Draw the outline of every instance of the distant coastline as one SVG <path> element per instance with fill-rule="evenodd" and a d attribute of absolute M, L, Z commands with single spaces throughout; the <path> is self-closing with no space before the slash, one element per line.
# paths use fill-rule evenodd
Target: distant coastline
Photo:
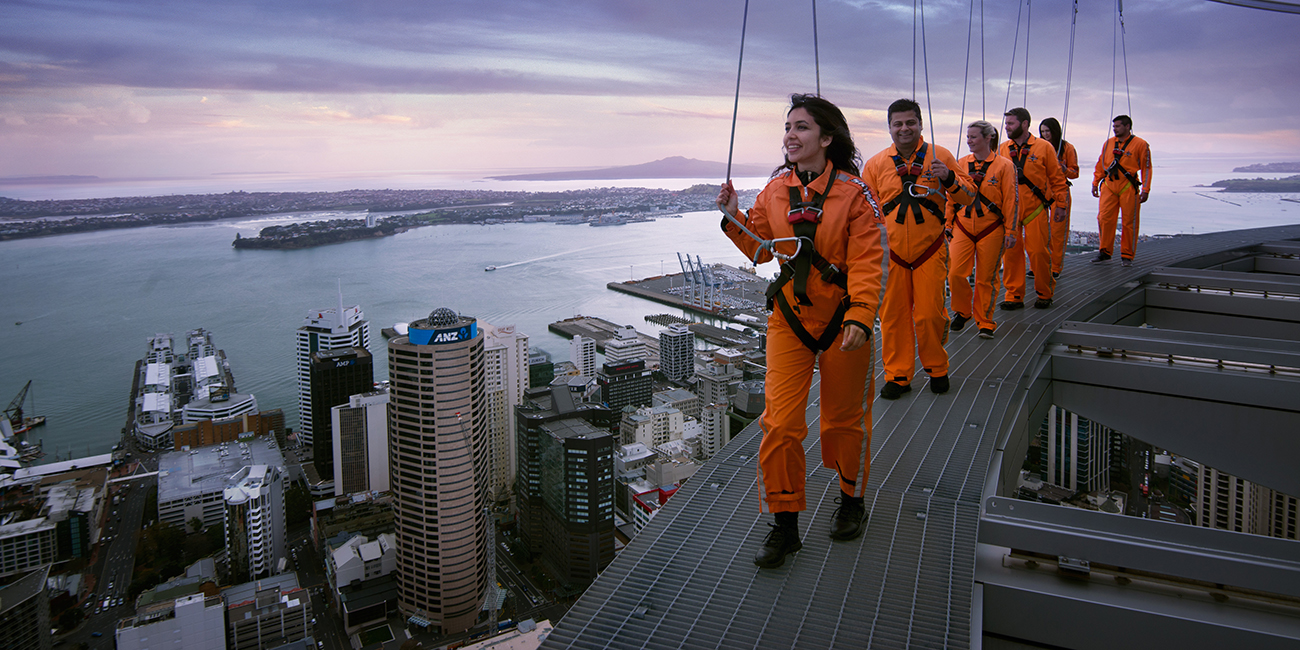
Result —
<path fill-rule="evenodd" d="M 724 163 L 699 160 L 677 156 L 637 165 L 605 168 L 495 176 L 487 177 L 492 180 L 527 181 L 615 180 L 638 179 L 714 178 L 723 179 L 727 174 L 727 168 Z M 776 165 L 769 166 L 749 164 L 734 164 L 731 169 L 732 176 L 768 176 Z"/>
<path fill-rule="evenodd" d="M 1264 163 L 1238 167 L 1233 169 L 1233 173 L 1300 173 L 1300 162 L 1279 162 L 1277 163 Z"/>
<path fill-rule="evenodd" d="M 1226 192 L 1249 193 L 1295 193 L 1300 192 L 1300 174 L 1283 178 L 1275 179 L 1256 178 L 1252 179 L 1231 179 L 1216 181 L 1211 187 L 1221 188 Z"/>

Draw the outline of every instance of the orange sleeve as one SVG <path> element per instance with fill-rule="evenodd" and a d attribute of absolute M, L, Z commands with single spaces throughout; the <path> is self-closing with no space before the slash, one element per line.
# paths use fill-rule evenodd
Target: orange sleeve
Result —
<path fill-rule="evenodd" d="M 954 201 L 962 205 L 969 205 L 976 200 L 976 191 L 972 180 L 966 170 L 965 166 L 958 163 L 949 151 L 937 145 L 933 145 L 936 152 L 936 158 L 944 163 L 950 170 L 954 172 L 955 178 L 953 185 L 944 187 L 949 200 L 948 206 Z"/>
<path fill-rule="evenodd" d="M 773 193 L 772 188 L 781 183 L 774 179 L 760 192 L 749 212 L 739 210 L 736 218 L 757 236 L 767 240 L 773 239 L 765 205 Z M 723 227 L 724 232 L 733 242 L 750 260 L 760 264 L 772 260 L 773 256 L 770 251 L 760 249 L 759 243 L 754 239 L 740 230 L 724 216 Z"/>
<path fill-rule="evenodd" d="M 1014 164 L 1006 157 L 998 156 L 990 171 L 994 171 L 1002 187 L 1002 194 L 999 206 L 1003 213 L 1005 227 L 1009 229 L 1015 229 L 1019 218 L 1019 186 Z"/>
<path fill-rule="evenodd" d="M 1059 160 L 1054 149 L 1048 140 L 1040 140 L 1043 144 L 1042 148 L 1045 159 L 1044 167 L 1047 177 L 1047 183 L 1050 194 L 1056 202 L 1063 204 L 1070 202 L 1068 185 Z"/>
<path fill-rule="evenodd" d="M 1080 170 L 1076 148 L 1072 144 L 1068 142 L 1063 142 L 1061 162 L 1066 179 L 1077 179 L 1080 175 Z"/>
<path fill-rule="evenodd" d="M 1106 168 L 1109 164 L 1106 158 L 1109 151 L 1113 150 L 1113 138 L 1109 138 L 1104 142 L 1102 150 L 1095 167 L 1094 174 L 1094 178 L 1092 184 L 1093 189 L 1097 189 L 1105 177 L 1106 172 Z"/>
<path fill-rule="evenodd" d="M 1140 156 L 1139 164 L 1140 168 L 1142 187 L 1144 191 L 1149 193 L 1151 189 L 1152 163 L 1149 143 L 1144 140 L 1142 141 L 1143 147 Z"/>
<path fill-rule="evenodd" d="M 867 337 L 871 337 L 881 298 L 885 260 L 884 247 L 882 243 L 882 225 L 874 192 L 868 187 L 863 187 L 860 195 L 850 205 L 846 259 L 850 305 L 844 317 L 845 321 L 853 321 L 865 326 Z"/>

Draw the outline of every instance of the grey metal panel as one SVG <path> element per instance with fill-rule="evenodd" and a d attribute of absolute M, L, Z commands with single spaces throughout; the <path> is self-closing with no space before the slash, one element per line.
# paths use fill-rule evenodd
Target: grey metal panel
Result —
<path fill-rule="evenodd" d="M 1300 399 L 1300 379 L 1245 375 L 1236 376 L 1100 359 L 1084 359 L 1070 353 L 1054 355 L 1053 403 L 1133 437 L 1190 458 L 1211 459 L 1217 469 L 1291 495 L 1300 495 L 1300 473 L 1295 470 L 1295 459 L 1300 457 Z M 1111 376 L 1113 384 L 1097 383 Z"/>
<path fill-rule="evenodd" d="M 1092 563 L 1293 597 L 1300 597 L 1300 542 L 1221 530 L 1000 497 L 988 497 L 980 523 L 979 542 L 1025 551 L 1085 560 Z"/>
<path fill-rule="evenodd" d="M 1149 287 L 1146 291 L 1145 323 L 1159 328 L 1198 331 L 1233 335 L 1292 340 L 1300 338 L 1300 301 L 1195 293 Z"/>
<path fill-rule="evenodd" d="M 1009 549 L 980 543 L 977 550 L 976 579 L 984 587 L 983 625 L 986 633 L 999 634 L 1026 641 L 1032 647 L 1073 648 L 1229 648 L 1270 649 L 1295 648 L 1300 641 L 1300 628 L 1294 607 L 1276 606 L 1239 599 L 1218 602 L 1206 591 L 1151 588 L 1136 581 L 1124 587 L 1108 576 L 1085 579 L 1063 578 L 1050 569 L 1028 570 L 1002 562 Z"/>
<path fill-rule="evenodd" d="M 1210 288 L 1278 292 L 1283 293 L 1300 294 L 1300 279 L 1283 276 L 1269 276 L 1246 272 L 1199 270 L 1168 268 L 1159 268 L 1150 272 L 1144 279 L 1148 283 L 1166 283 L 1176 285 L 1198 286 Z"/>
<path fill-rule="evenodd" d="M 1258 245 L 1255 250 L 1263 253 L 1277 255 L 1293 255 L 1300 256 L 1300 242 L 1292 241 L 1276 241 Z"/>
<path fill-rule="evenodd" d="M 1254 271 L 1264 273 L 1274 273 L 1292 275 L 1300 275 L 1300 259 L 1263 256 L 1254 258 Z"/>
<path fill-rule="evenodd" d="M 1062 345 L 1110 348 L 1117 351 L 1126 350 L 1256 364 L 1271 365 L 1300 369 L 1300 341 L 1285 340 L 1151 328 L 1137 328 L 1091 323 L 1066 322 L 1049 338 L 1050 342 Z"/>

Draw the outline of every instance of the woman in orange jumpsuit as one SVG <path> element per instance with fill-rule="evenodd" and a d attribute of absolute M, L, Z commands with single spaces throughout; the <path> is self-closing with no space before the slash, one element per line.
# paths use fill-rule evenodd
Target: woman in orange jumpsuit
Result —
<path fill-rule="evenodd" d="M 968 125 L 966 142 L 971 153 L 958 161 L 958 167 L 966 169 L 980 198 L 967 207 L 949 203 L 947 211 L 947 235 L 949 242 L 950 266 L 948 280 L 951 293 L 952 320 L 951 329 L 959 332 L 972 317 L 977 322 L 980 338 L 993 338 L 996 324 L 993 319 L 998 269 L 1004 249 L 1014 244 L 1018 206 L 1018 187 L 1015 166 L 1006 158 L 996 154 L 998 129 L 988 122 L 981 120 Z M 974 268 L 975 284 L 974 292 L 966 280 Z"/>
<path fill-rule="evenodd" d="M 736 192 L 728 181 L 717 196 L 717 206 L 763 240 L 802 238 L 798 248 L 793 240 L 775 242 L 776 252 L 795 256 L 784 263 L 767 296 L 774 305 L 768 325 L 765 411 L 761 418 L 763 436 L 759 453 L 758 485 L 761 491 L 761 506 L 774 513 L 775 523 L 753 562 L 763 568 L 781 567 L 786 556 L 802 548 L 797 513 L 805 509 L 805 461 L 802 443 L 807 434 L 806 408 L 814 370 L 820 369 L 820 434 L 823 465 L 838 472 L 841 505 L 833 512 L 829 535 L 836 540 L 855 539 L 864 529 L 863 491 L 869 472 L 873 355 L 871 336 L 880 298 L 884 256 L 880 233 L 880 217 L 873 195 L 858 175 L 859 156 L 843 114 L 834 104 L 814 95 L 794 95 L 784 128 L 785 164 L 778 168 L 747 214 L 739 212 Z M 723 230 L 746 255 L 760 263 L 774 258 L 769 250 L 724 217 Z"/>
<path fill-rule="evenodd" d="M 1071 143 L 1063 140 L 1063 130 L 1057 118 L 1049 117 L 1040 122 L 1040 137 L 1050 142 L 1056 151 L 1061 168 L 1067 180 L 1067 190 L 1063 201 L 1056 202 L 1051 209 L 1051 265 L 1053 278 L 1058 278 L 1062 270 L 1063 256 L 1070 228 L 1070 215 L 1072 200 L 1068 189 L 1072 184 L 1069 180 L 1078 178 L 1080 174 L 1077 151 Z"/>

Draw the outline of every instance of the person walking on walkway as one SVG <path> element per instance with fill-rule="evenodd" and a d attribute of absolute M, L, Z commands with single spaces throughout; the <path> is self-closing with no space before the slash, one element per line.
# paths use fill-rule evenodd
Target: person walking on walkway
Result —
<path fill-rule="evenodd" d="M 1140 205 L 1149 199 L 1152 165 L 1149 145 L 1145 140 L 1132 134 L 1132 119 L 1126 115 L 1119 115 L 1112 121 L 1114 136 L 1106 141 L 1095 168 L 1092 195 L 1100 199 L 1098 216 L 1099 238 L 1099 252 L 1093 263 L 1102 263 L 1112 258 L 1117 220 L 1122 210 L 1121 257 L 1124 266 L 1130 266 L 1135 256 L 1139 225 Z"/>
<path fill-rule="evenodd" d="M 874 356 L 871 336 L 880 301 L 884 253 L 880 232 L 881 215 L 872 192 L 859 176 L 860 157 L 843 114 L 833 103 L 814 95 L 795 95 L 791 99 L 783 142 L 786 159 L 746 214 L 739 212 L 737 195 L 729 181 L 720 191 L 716 205 L 763 240 L 773 240 L 777 252 L 794 256 L 782 264 L 779 277 L 768 288 L 769 310 L 764 409 L 757 478 L 764 510 L 774 513 L 774 523 L 753 561 L 760 568 L 776 568 L 802 547 L 797 514 L 806 509 L 804 440 L 807 436 L 806 411 L 813 373 L 820 369 L 820 437 L 823 465 L 838 472 L 840 495 L 828 532 L 835 540 L 852 540 L 865 529 L 864 487 L 869 475 Z M 721 228 L 743 253 L 760 263 L 773 259 L 772 252 L 724 217 Z"/>
<path fill-rule="evenodd" d="M 944 289 L 948 274 L 948 251 L 945 245 L 945 214 L 949 199 L 966 206 L 976 199 L 970 178 L 946 148 L 923 141 L 921 107 L 912 99 L 899 99 L 889 106 L 887 119 L 893 145 L 878 153 L 865 165 L 863 178 L 880 196 L 888 238 L 889 258 L 887 285 L 881 313 L 882 357 L 886 380 L 880 397 L 893 400 L 910 391 L 918 354 L 924 371 L 930 376 L 930 390 L 940 395 L 949 389 L 948 356 L 945 347 L 949 325 Z"/>
<path fill-rule="evenodd" d="M 1058 161 L 1065 176 L 1067 188 L 1064 201 L 1056 202 L 1051 211 L 1051 263 L 1053 279 L 1059 278 L 1062 270 L 1064 252 L 1068 242 L 1072 197 L 1069 189 L 1072 185 L 1070 180 L 1079 178 L 1080 170 L 1076 148 L 1070 142 L 1063 140 L 1062 126 L 1056 118 L 1050 117 L 1041 121 L 1039 129 L 1041 138 L 1050 142 L 1058 157 Z"/>
<path fill-rule="evenodd" d="M 947 229 L 951 262 L 948 278 L 952 310 L 951 331 L 960 331 L 973 317 L 979 329 L 979 338 L 993 338 L 997 325 L 993 318 L 997 273 L 1004 249 L 1015 244 L 1015 228 L 1018 212 L 1018 187 L 1015 167 L 1010 160 L 993 152 L 998 140 L 998 129 L 988 122 L 981 120 L 970 124 L 967 129 L 966 143 L 972 153 L 959 160 L 959 169 L 964 166 L 978 194 L 978 200 L 965 207 L 950 203 L 947 212 Z M 966 279 L 974 269 L 974 292 Z"/>
<path fill-rule="evenodd" d="M 1037 297 L 1035 308 L 1044 309 L 1051 306 L 1054 294 L 1054 279 L 1051 274 L 1051 236 L 1048 212 L 1054 203 L 1068 200 L 1068 188 L 1055 152 L 1050 143 L 1030 135 L 1031 117 L 1026 109 L 1017 106 L 1003 116 L 1008 139 L 999 146 L 999 153 L 1012 161 L 1016 167 L 1020 189 L 1018 239 L 1004 252 L 1003 265 L 1004 300 L 1000 306 L 1004 311 L 1023 308 L 1026 285 L 1025 257 L 1027 252 L 1034 277 L 1034 287 Z"/>

